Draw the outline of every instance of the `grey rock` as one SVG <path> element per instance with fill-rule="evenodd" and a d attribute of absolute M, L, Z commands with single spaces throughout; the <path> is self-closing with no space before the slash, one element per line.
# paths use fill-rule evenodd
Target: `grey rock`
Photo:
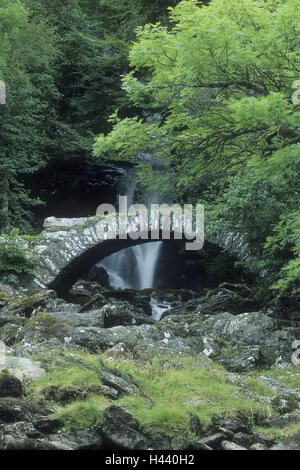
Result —
<path fill-rule="evenodd" d="M 138 341 L 137 336 L 128 328 L 121 326 L 117 326 L 109 329 L 90 327 L 86 327 L 75 329 L 72 332 L 70 338 L 70 342 L 86 348 L 92 352 L 96 352 L 100 350 L 104 351 L 112 347 L 121 342 L 125 344 L 128 349 L 131 350 L 137 345 Z"/>
<path fill-rule="evenodd" d="M 226 440 L 225 440 L 221 442 L 221 449 L 224 450 L 236 451 L 247 450 L 247 448 L 230 441 Z"/>
<path fill-rule="evenodd" d="M 224 312 L 228 312 L 234 314 L 239 314 L 247 312 L 256 311 L 258 307 L 257 303 L 251 298 L 249 298 L 249 292 L 242 292 L 248 296 L 244 297 L 241 295 L 224 287 L 221 287 L 214 292 L 208 297 L 201 299 L 196 308 L 196 311 L 202 314 L 209 315 Z"/>
<path fill-rule="evenodd" d="M 88 450 L 103 450 L 103 439 L 100 433 L 93 429 L 84 429 L 86 430 L 75 431 L 59 434 L 61 435 L 54 434 L 47 437 L 49 443 L 58 447 L 62 446 L 66 449 L 79 451 Z"/>
<path fill-rule="evenodd" d="M 120 395 L 126 394 L 131 395 L 135 395 L 135 396 L 139 394 L 139 391 L 135 384 L 130 383 L 122 378 L 110 373 L 105 371 L 101 371 L 100 374 L 101 380 L 103 384 L 118 391 Z"/>
<path fill-rule="evenodd" d="M 29 319 L 24 330 L 24 340 L 27 342 L 43 342 L 48 339 L 53 338 L 64 340 L 64 338 L 69 336 L 72 330 L 71 325 L 63 320 L 59 320 L 53 316 L 43 312 L 38 312 Z"/>
<path fill-rule="evenodd" d="M 255 438 L 255 442 L 259 443 L 265 447 L 268 448 L 272 446 L 275 442 L 274 438 L 266 434 L 258 433 L 254 432 L 253 435 Z"/>
<path fill-rule="evenodd" d="M 99 388 L 99 393 L 106 397 L 110 399 L 116 399 L 119 397 L 119 393 L 115 388 L 111 388 L 111 387 L 105 385 L 101 385 Z"/>
<path fill-rule="evenodd" d="M 189 440 L 186 438 L 182 436 L 178 436 L 180 437 L 173 438 L 171 441 L 171 448 L 174 450 L 189 450 L 193 449 L 193 443 Z"/>
<path fill-rule="evenodd" d="M 103 313 L 100 308 L 96 310 L 94 310 L 83 312 L 85 313 L 73 311 L 65 312 L 51 312 L 50 315 L 58 320 L 66 322 L 74 327 L 97 327 L 104 328 L 104 320 Z"/>

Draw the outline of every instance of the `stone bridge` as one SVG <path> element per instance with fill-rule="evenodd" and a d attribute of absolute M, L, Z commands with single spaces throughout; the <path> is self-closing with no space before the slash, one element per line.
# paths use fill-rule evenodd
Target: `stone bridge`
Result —
<path fill-rule="evenodd" d="M 60 292 L 66 292 L 80 276 L 88 272 L 93 265 L 102 259 L 125 248 L 139 244 L 155 241 L 151 239 L 150 232 L 148 239 L 140 239 L 134 240 L 129 237 L 125 239 L 116 238 L 116 239 L 99 238 L 99 232 L 97 228 L 100 218 L 96 216 L 85 218 L 63 218 L 61 219 L 53 217 L 47 218 L 44 223 L 44 229 L 41 234 L 26 243 L 38 256 L 38 273 L 34 281 L 35 284 L 42 288 L 48 287 Z M 225 237 L 223 236 L 216 240 L 205 240 L 223 248 L 235 251 L 241 255 L 242 249 L 242 243 L 240 238 L 230 236 Z M 176 238 L 175 232 L 171 228 L 170 235 L 170 240 Z M 184 234 L 181 238 L 185 239 Z"/>

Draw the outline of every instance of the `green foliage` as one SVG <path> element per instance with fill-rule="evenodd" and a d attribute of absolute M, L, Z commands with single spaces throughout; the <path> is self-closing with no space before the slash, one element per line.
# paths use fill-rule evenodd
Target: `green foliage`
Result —
<path fill-rule="evenodd" d="M 291 259 L 285 263 L 277 277 L 278 279 L 276 283 L 271 286 L 275 289 L 278 289 L 280 293 L 288 289 L 294 293 L 296 292 L 300 292 L 300 212 L 299 210 L 282 217 L 280 221 L 276 226 L 274 230 L 274 235 L 268 238 L 265 247 L 266 251 L 272 255 L 287 258 L 286 253 L 291 253 Z"/>
<path fill-rule="evenodd" d="M 298 0 L 245 0 L 239 3 L 228 0 L 214 0 L 207 6 L 201 5 L 195 0 L 186 0 L 170 10 L 169 26 L 159 23 L 138 28 L 136 41 L 131 48 L 129 57 L 132 70 L 122 80 L 131 101 L 136 108 L 147 110 L 143 117 L 120 119 L 114 114 L 114 127 L 106 137 L 102 134 L 95 140 L 94 153 L 100 159 L 124 159 L 138 162 L 142 152 L 152 152 L 165 166 L 158 176 L 148 165 L 139 165 L 141 182 L 153 188 L 159 188 L 178 202 L 206 203 L 206 228 L 213 234 L 222 229 L 243 234 L 253 255 L 252 271 L 266 267 L 272 275 L 268 277 L 269 285 L 273 284 L 276 272 L 281 274 L 275 287 L 282 291 L 290 287 L 299 275 L 298 232 L 294 225 L 291 245 L 286 247 L 279 259 L 263 249 L 273 230 L 277 233 L 270 242 L 275 250 L 285 237 L 280 222 L 287 218 L 295 224 L 296 220 L 292 215 L 299 205 L 300 184 L 299 175 L 299 130 L 300 119 L 299 106 L 294 105 L 291 100 L 293 81 L 299 78 L 299 20 L 300 6 Z M 277 227 L 281 227 L 279 238 Z"/>
<path fill-rule="evenodd" d="M 0 42 L 2 47 L 2 34 L 5 46 L 0 48 L 0 74 L 6 84 L 7 104 L 0 107 L 0 139 L 1 143 L 0 160 L 0 228 L 8 230 L 15 225 L 20 227 L 25 231 L 29 229 L 30 214 L 29 210 L 32 206 L 40 203 L 39 199 L 31 197 L 29 189 L 24 186 L 24 177 L 34 172 L 46 163 L 55 112 L 54 107 L 57 96 L 57 91 L 54 84 L 54 64 L 56 53 L 54 48 L 55 38 L 54 31 L 43 21 L 38 22 L 31 20 L 24 6 L 19 2 L 13 0 L 9 2 L 1 0 L 0 5 Z"/>
<path fill-rule="evenodd" d="M 18 229 L 13 229 L 10 234 L 3 234 L 0 239 L 0 272 L 2 276 L 11 274 L 19 276 L 23 278 L 31 278 L 35 273 L 37 259 L 33 255 L 31 251 L 23 246 L 20 238 L 18 234 Z"/>
<path fill-rule="evenodd" d="M 79 158 L 85 160 L 90 157 L 95 133 L 105 132 L 111 128 L 108 118 L 115 108 L 119 108 L 122 115 L 133 113 L 132 106 L 121 83 L 121 76 L 129 71 L 127 58 L 130 44 L 135 38 L 135 27 L 159 19 L 165 21 L 168 6 L 177 4 L 178 0 L 158 0 L 151 2 L 143 0 L 18 0 L 0 0 L 0 79 L 5 80 L 7 91 L 7 104 L 0 107 L 0 229 L 7 231 L 16 225 L 24 232 L 29 232 L 33 224 L 31 212 L 35 205 L 41 204 L 39 196 L 47 199 L 47 187 L 42 189 L 33 187 L 31 176 L 52 159 Z"/>

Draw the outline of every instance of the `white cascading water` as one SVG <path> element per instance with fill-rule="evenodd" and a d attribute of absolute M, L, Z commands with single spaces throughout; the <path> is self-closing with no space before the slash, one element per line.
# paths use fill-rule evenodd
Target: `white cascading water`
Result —
<path fill-rule="evenodd" d="M 150 288 L 154 286 L 154 280 L 155 270 L 157 263 L 161 246 L 161 242 L 151 242 L 143 245 L 135 246 L 133 249 L 137 262 L 137 266 L 136 267 L 137 271 L 137 275 L 139 286 L 136 288 L 141 289 Z"/>
<path fill-rule="evenodd" d="M 108 273 L 111 286 L 117 289 L 124 289 L 128 288 L 139 289 L 152 288 L 154 284 L 155 271 L 162 243 L 161 241 L 155 241 L 124 249 L 104 259 L 97 264 L 104 267 Z M 137 182 L 136 172 L 133 168 L 127 171 L 125 185 L 123 180 L 120 185 L 119 190 L 120 195 L 127 195 L 128 207 L 132 205 Z M 155 196 L 147 195 L 147 201 L 142 202 L 148 206 L 152 203 L 157 202 Z"/>

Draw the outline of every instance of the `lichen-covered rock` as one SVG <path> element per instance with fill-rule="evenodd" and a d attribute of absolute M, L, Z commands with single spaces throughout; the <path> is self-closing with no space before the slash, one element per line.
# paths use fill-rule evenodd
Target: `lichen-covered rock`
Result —
<path fill-rule="evenodd" d="M 33 380 L 37 380 L 41 378 L 45 374 L 45 370 L 41 367 L 39 362 L 30 360 L 30 359 L 23 357 L 11 356 L 13 355 L 6 353 L 2 355 L 0 351 L 0 372 L 2 368 L 6 370 L 11 374 L 23 382 L 24 381 L 28 382 Z M 1 342 L 0 344 L 0 350 L 1 348 Z"/>
<path fill-rule="evenodd" d="M 104 351 L 121 342 L 125 344 L 130 351 L 138 342 L 137 336 L 129 327 L 118 326 L 110 328 L 101 328 L 89 327 L 77 328 L 72 331 L 70 338 L 70 342 L 79 346 L 89 349 L 91 352 Z"/>
<path fill-rule="evenodd" d="M 145 314 L 143 310 L 137 307 L 134 307 L 126 301 L 121 301 L 115 304 L 109 304 L 102 307 L 101 312 L 103 314 L 104 322 L 104 327 L 109 328 L 114 326 L 123 325 L 123 326 L 132 325 L 153 324 L 155 323 L 152 318 Z"/>
<path fill-rule="evenodd" d="M 299 402 L 296 397 L 295 397 L 291 395 L 278 395 L 273 398 L 271 403 L 273 408 L 280 414 L 284 414 L 289 413 L 299 408 Z"/>
<path fill-rule="evenodd" d="M 199 303 L 196 309 L 197 312 L 208 315 L 224 312 L 228 312 L 234 314 L 238 314 L 246 312 L 257 311 L 258 306 L 254 299 L 249 298 L 249 294 L 245 297 L 239 293 L 234 292 L 226 288 L 222 287 L 212 292 L 207 296 L 202 299 Z"/>
<path fill-rule="evenodd" d="M 165 343 L 163 341 L 157 342 L 153 342 L 149 339 L 145 339 L 139 342 L 133 349 L 132 353 L 135 360 L 144 361 L 148 361 L 151 357 L 162 358 L 166 357 L 171 358 L 193 356 L 198 353 L 190 347 L 185 341 L 178 338 L 174 338 L 171 342 Z"/>
<path fill-rule="evenodd" d="M 16 314 L 17 315 L 9 314 L 5 314 L 3 310 L 2 309 L 0 316 L 0 328 L 5 327 L 3 326 L 9 325 L 11 324 L 24 326 L 26 322 L 26 318 Z"/>
<path fill-rule="evenodd" d="M 299 438 L 293 438 L 289 439 L 287 438 L 281 440 L 269 449 L 272 450 L 282 451 L 293 450 L 300 450 L 300 442 Z"/>
<path fill-rule="evenodd" d="M 66 311 L 50 312 L 49 314 L 53 317 L 60 321 L 65 322 L 74 327 L 97 327 L 104 328 L 104 312 L 100 309 L 95 309 L 85 312 L 71 311 Z"/>
<path fill-rule="evenodd" d="M 6 284 L 0 283 L 0 310 L 8 304 L 16 301 L 22 298 L 22 295 L 17 290 Z"/>
<path fill-rule="evenodd" d="M 4 342 L 7 346 L 9 346 L 13 345 L 15 341 L 21 340 L 23 337 L 24 332 L 24 328 L 19 324 L 18 324 L 10 323 L 12 324 L 7 324 L 1 328 L 0 329 L 0 340 Z"/>
<path fill-rule="evenodd" d="M 144 360 L 148 359 L 151 357 L 162 357 L 195 356 L 199 351 L 194 346 L 194 345 L 187 340 L 176 336 L 166 328 L 161 325 L 158 327 L 151 325 L 142 325 L 132 328 L 138 335 L 139 340 L 137 345 L 134 348 L 132 352 L 135 359 Z"/>
<path fill-rule="evenodd" d="M 14 299 L 14 301 L 7 304 L 3 309 L 5 314 L 12 314 L 17 315 L 24 316 L 29 318 L 34 312 L 38 308 L 42 309 L 45 308 L 51 308 L 56 298 L 56 293 L 52 290 L 43 290 L 29 296 L 25 296 L 20 299 Z"/>
<path fill-rule="evenodd" d="M 210 357 L 217 359 L 228 359 L 222 356 L 222 349 L 235 346 L 244 346 L 259 348 L 256 352 L 252 360 L 252 354 L 250 363 L 256 364 L 258 363 L 270 366 L 281 361 L 287 363 L 291 363 L 291 345 L 297 336 L 297 329 L 293 328 L 279 329 L 277 322 L 262 312 L 253 312 L 234 315 L 227 312 L 223 312 L 215 315 L 202 315 L 198 314 L 176 315 L 168 316 L 157 324 L 157 329 L 167 329 L 180 338 L 194 338 L 194 344 L 201 351 L 210 351 Z M 214 347 L 205 346 L 204 342 L 208 339 L 206 338 L 214 338 Z M 248 362 L 246 357 L 241 357 L 242 362 Z"/>
<path fill-rule="evenodd" d="M 43 341 L 53 337 L 57 338 L 62 340 L 70 334 L 71 330 L 71 325 L 64 321 L 58 319 L 48 314 L 43 312 L 39 312 L 31 317 L 26 326 L 24 330 L 24 341 Z"/>
<path fill-rule="evenodd" d="M 132 358 L 132 356 L 125 343 L 117 343 L 116 345 L 106 350 L 103 354 L 106 357 L 110 360 L 124 360 Z"/>

